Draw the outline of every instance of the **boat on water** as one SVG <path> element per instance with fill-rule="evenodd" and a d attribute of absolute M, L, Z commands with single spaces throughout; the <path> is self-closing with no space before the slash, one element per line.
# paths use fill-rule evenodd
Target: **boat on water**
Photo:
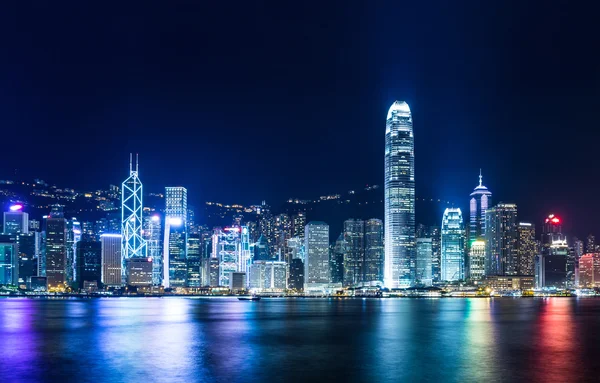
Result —
<path fill-rule="evenodd" d="M 237 298 L 239 299 L 237 300 L 246 301 L 258 301 L 262 298 L 259 296 L 241 296 Z"/>

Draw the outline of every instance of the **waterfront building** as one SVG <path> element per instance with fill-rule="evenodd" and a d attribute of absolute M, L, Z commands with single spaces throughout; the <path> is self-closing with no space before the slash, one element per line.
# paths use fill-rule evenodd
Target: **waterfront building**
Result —
<path fill-rule="evenodd" d="M 344 279 L 344 259 L 346 244 L 345 245 L 344 233 L 342 232 L 337 239 L 334 245 L 331 249 L 330 261 L 331 283 L 343 283 Z"/>
<path fill-rule="evenodd" d="M 101 263 L 102 265 L 101 280 L 104 287 L 120 287 L 123 283 L 123 273 L 122 269 L 123 261 L 121 252 L 122 248 L 122 236 L 119 234 L 104 234 L 100 236 L 101 248 Z"/>
<path fill-rule="evenodd" d="M 121 284 L 126 282 L 127 261 L 131 258 L 147 258 L 147 247 L 146 242 L 142 236 L 142 228 L 143 222 L 142 218 L 143 204 L 143 186 L 139 178 L 139 164 L 137 154 L 136 157 L 136 165 L 134 170 L 132 162 L 132 155 L 130 155 L 130 166 L 129 177 L 122 183 L 121 220 L 121 238 L 122 242 L 121 247 L 122 267 L 121 265 L 122 277 Z"/>
<path fill-rule="evenodd" d="M 578 287 L 583 288 L 600 288 L 600 253 L 586 253 L 580 257 L 579 262 L 579 270 Z"/>
<path fill-rule="evenodd" d="M 80 240 L 82 234 L 81 229 L 81 225 L 76 218 L 66 219 L 66 242 L 65 246 L 66 250 L 66 265 L 65 272 L 66 284 L 69 286 L 75 286 L 77 279 L 77 267 L 76 263 L 77 259 L 76 254 L 77 248 L 77 244 Z"/>
<path fill-rule="evenodd" d="M 485 258 L 486 244 L 484 240 L 476 240 L 471 243 L 469 251 L 469 276 L 470 280 L 474 281 L 478 281 L 484 278 L 485 274 Z"/>
<path fill-rule="evenodd" d="M 480 169 L 479 184 L 470 195 L 470 210 L 469 227 L 468 238 L 469 242 L 484 238 L 486 234 L 486 212 L 489 207 L 491 207 L 492 199 L 492 194 L 482 183 L 482 175 Z"/>
<path fill-rule="evenodd" d="M 240 256 L 238 264 L 238 272 L 246 273 L 248 272 L 248 268 L 252 261 L 252 255 L 253 249 L 251 243 L 249 230 L 247 226 L 240 226 Z"/>
<path fill-rule="evenodd" d="M 535 227 L 533 224 L 525 222 L 519 222 L 518 227 L 518 274 L 523 275 L 535 275 L 535 258 L 537 254 L 537 244 L 535 238 Z"/>
<path fill-rule="evenodd" d="M 417 238 L 416 241 L 416 279 L 418 283 L 428 286 L 431 286 L 433 281 L 432 278 L 432 261 L 433 257 L 432 242 L 432 238 Z"/>
<path fill-rule="evenodd" d="M 550 214 L 545 220 L 542 226 L 541 241 L 541 256 L 539 261 L 538 284 L 541 287 L 548 287 L 565 288 L 571 286 L 574 282 L 575 277 L 574 260 L 572 254 L 570 254 L 566 236 L 562 231 L 562 219 L 554 214 Z"/>
<path fill-rule="evenodd" d="M 465 237 L 465 233 L 463 224 L 462 211 L 458 208 L 446 208 L 443 215 L 441 229 L 441 281 L 455 281 L 464 279 L 464 265 L 465 251 L 464 247 Z"/>
<path fill-rule="evenodd" d="M 47 281 L 47 286 L 49 291 L 63 291 L 66 287 L 66 222 L 63 211 L 63 207 L 59 205 L 53 205 L 50 215 L 46 217 L 45 256 L 45 265 Z"/>
<path fill-rule="evenodd" d="M 384 256 L 384 243 L 383 239 L 384 235 L 384 225 L 382 220 L 373 218 L 365 221 L 365 242 L 364 277 L 365 282 L 373 284 L 383 284 Z"/>
<path fill-rule="evenodd" d="M 145 287 L 147 288 L 152 286 L 152 275 L 153 271 L 152 266 L 152 262 L 151 258 L 130 258 L 127 262 L 127 286 L 141 287 Z"/>
<path fill-rule="evenodd" d="M 293 258 L 289 266 L 289 273 L 288 288 L 297 292 L 302 291 L 304 286 L 304 263 L 302 259 L 298 258 Z"/>
<path fill-rule="evenodd" d="M 189 234 L 187 240 L 187 257 L 186 261 L 187 265 L 187 287 L 201 287 L 201 239 L 199 234 Z"/>
<path fill-rule="evenodd" d="M 356 219 L 349 219 L 344 222 L 344 250 L 343 267 L 344 271 L 343 282 L 344 286 L 356 286 L 360 284 L 364 281 L 364 221 Z"/>
<path fill-rule="evenodd" d="M 521 290 L 519 291 L 532 290 L 534 287 L 534 277 L 530 275 L 526 276 L 512 275 L 497 276 L 487 276 L 484 283 L 486 286 L 495 291 L 510 291 Z"/>
<path fill-rule="evenodd" d="M 187 221 L 188 217 L 187 196 L 187 189 L 183 187 L 165 187 L 165 225 L 163 245 L 163 285 L 165 288 L 174 287 L 185 287 L 187 283 Z"/>
<path fill-rule="evenodd" d="M 162 285 L 163 273 L 163 250 L 161 236 L 162 227 L 160 214 L 154 213 L 155 214 L 144 216 L 144 224 L 143 237 L 147 245 L 147 256 L 152 259 L 153 273 L 153 285 L 158 286 Z"/>
<path fill-rule="evenodd" d="M 231 292 L 236 293 L 246 289 L 247 284 L 246 277 L 246 273 L 244 272 L 232 272 L 229 277 L 229 287 L 231 291 Z"/>
<path fill-rule="evenodd" d="M 18 285 L 18 258 L 17 253 L 16 244 L 13 242 L 2 241 L 0 244 L 0 285 Z"/>
<path fill-rule="evenodd" d="M 305 228 L 305 270 L 304 274 L 305 282 L 305 289 L 310 285 L 328 284 L 330 279 L 329 260 L 329 227 L 325 222 L 313 221 L 307 224 Z"/>
<path fill-rule="evenodd" d="M 238 272 L 240 268 L 238 265 L 241 255 L 241 247 L 240 228 L 236 227 L 227 227 L 223 229 L 217 228 L 213 237 L 213 252 L 216 256 L 219 262 L 219 280 L 218 285 L 226 287 L 230 285 L 229 278 L 230 274 L 234 272 Z"/>
<path fill-rule="evenodd" d="M 16 248 L 18 256 L 18 284 L 19 288 L 25 288 L 27 279 L 28 277 L 37 276 L 37 269 L 38 253 L 36 253 L 37 247 L 37 239 L 39 239 L 39 233 L 31 232 L 27 233 L 21 233 L 17 234 L 16 243 L 17 247 Z"/>
<path fill-rule="evenodd" d="M 517 207 L 515 204 L 500 203 L 486 211 L 486 276 L 497 275 L 517 275 L 519 266 L 518 261 L 518 240 Z"/>
<path fill-rule="evenodd" d="M 410 109 L 407 103 L 402 101 L 395 101 L 388 111 L 386 119 L 385 148 L 384 212 L 385 216 L 385 257 L 384 280 L 385 286 L 390 288 L 407 287 L 413 284 L 416 254 L 415 249 L 415 196 L 414 151 L 413 123 Z"/>
<path fill-rule="evenodd" d="M 277 261 L 254 261 L 249 268 L 249 288 L 256 292 L 284 292 L 287 287 L 287 265 L 285 262 Z"/>
<path fill-rule="evenodd" d="M 100 241 L 96 241 L 92 238 L 86 237 L 76 243 L 76 265 L 77 269 L 76 276 L 76 285 L 79 290 L 84 289 L 85 282 L 95 282 L 97 287 L 101 286 L 102 278 L 102 245 Z"/>
<path fill-rule="evenodd" d="M 3 233 L 9 235 L 16 235 L 20 233 L 25 233 L 25 234 L 29 232 L 29 220 L 28 213 L 22 212 L 23 206 L 22 204 L 14 204 L 9 207 L 9 212 L 4 212 L 3 217 Z"/>

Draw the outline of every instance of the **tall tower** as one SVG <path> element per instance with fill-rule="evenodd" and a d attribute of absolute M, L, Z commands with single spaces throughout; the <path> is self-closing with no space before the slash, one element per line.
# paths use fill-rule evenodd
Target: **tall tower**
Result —
<path fill-rule="evenodd" d="M 485 262 L 486 276 L 493 275 L 500 275 L 502 276 L 518 274 L 518 235 L 517 206 L 514 204 L 500 203 L 494 207 L 487 209 L 486 216 L 486 258 Z"/>
<path fill-rule="evenodd" d="M 459 208 L 446 208 L 443 215 L 441 230 L 441 281 L 454 281 L 464 279 L 464 233 L 462 213 Z"/>
<path fill-rule="evenodd" d="M 385 195 L 384 199 L 385 229 L 385 252 L 384 285 L 389 288 L 405 287 L 413 285 L 416 255 L 415 248 L 415 189 L 414 166 L 414 142 L 412 117 L 408 103 L 401 101 L 395 101 L 388 111 L 386 122 L 385 147 Z"/>
<path fill-rule="evenodd" d="M 122 264 L 123 282 L 126 278 L 125 272 L 127 260 L 134 257 L 147 258 L 147 246 L 146 242 L 142 237 L 142 213 L 143 207 L 142 200 L 143 196 L 142 191 L 142 184 L 138 176 L 138 157 L 136 153 L 136 162 L 135 171 L 133 170 L 132 161 L 132 156 L 130 153 L 130 172 L 129 176 L 122 184 L 122 203 L 121 232 L 122 236 L 121 249 Z"/>
<path fill-rule="evenodd" d="M 470 195 L 470 209 L 469 236 L 469 242 L 472 242 L 481 238 L 485 237 L 486 229 L 485 217 L 487 209 L 491 206 L 491 198 L 492 194 L 482 183 L 482 175 L 480 169 L 479 184 Z"/>

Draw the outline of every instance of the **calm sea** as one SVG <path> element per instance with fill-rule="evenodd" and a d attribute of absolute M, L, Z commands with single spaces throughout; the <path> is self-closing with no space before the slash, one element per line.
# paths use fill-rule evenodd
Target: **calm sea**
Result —
<path fill-rule="evenodd" d="M 600 381 L 600 299 L 586 298 L 510 299 L 264 299 L 259 302 L 246 302 L 231 298 L 201 299 L 177 298 L 115 298 L 80 300 L 41 300 L 8 298 L 0 300 L 0 382 L 228 382 L 371 382 L 404 381 L 468 382 L 519 381 L 556 382 Z"/>

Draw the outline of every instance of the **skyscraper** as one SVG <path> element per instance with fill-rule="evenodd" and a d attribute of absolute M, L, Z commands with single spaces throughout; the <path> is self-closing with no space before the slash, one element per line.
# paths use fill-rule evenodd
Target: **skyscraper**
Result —
<path fill-rule="evenodd" d="M 77 279 L 77 258 L 76 254 L 77 248 L 77 244 L 81 238 L 81 225 L 76 218 L 66 219 L 66 270 L 65 268 L 66 282 L 69 286 L 74 286 Z"/>
<path fill-rule="evenodd" d="M 470 242 L 484 238 L 486 231 L 486 225 L 485 218 L 487 209 L 491 206 L 492 199 L 491 201 L 492 194 L 482 183 L 482 175 L 480 170 L 479 180 L 479 184 L 470 195 L 470 217 L 468 238 Z"/>
<path fill-rule="evenodd" d="M 441 229 L 441 281 L 455 281 L 464 279 L 464 260 L 465 256 L 464 249 L 465 233 L 463 224 L 462 211 L 458 208 L 446 208 L 443 215 Z"/>
<path fill-rule="evenodd" d="M 344 256 L 345 252 L 346 244 L 344 237 L 344 233 L 342 232 L 337 239 L 331 251 L 330 259 L 330 263 L 331 283 L 344 283 Z"/>
<path fill-rule="evenodd" d="M 201 287 L 201 275 L 200 271 L 201 267 L 201 241 L 200 234 L 189 234 L 187 241 L 187 287 Z"/>
<path fill-rule="evenodd" d="M 485 257 L 486 245 L 485 241 L 481 240 L 476 240 L 471 243 L 469 251 L 469 278 L 473 281 L 477 281 L 483 279 L 485 275 Z"/>
<path fill-rule="evenodd" d="M 25 233 L 25 234 L 29 232 L 29 226 L 28 213 L 22 212 L 23 206 L 22 204 L 14 204 L 9 207 L 9 212 L 4 212 L 3 217 L 3 233 L 9 235 L 15 235 L 21 233 Z"/>
<path fill-rule="evenodd" d="M 183 287 L 186 285 L 187 273 L 187 221 L 188 217 L 187 206 L 187 189 L 183 187 L 165 187 L 165 220 L 163 260 L 163 271 L 164 269 L 163 284 L 164 287 Z"/>
<path fill-rule="evenodd" d="M 518 271 L 518 254 L 517 250 L 518 242 L 517 210 L 517 206 L 513 204 L 500 203 L 494 207 L 490 208 L 486 211 L 486 275 L 499 275 L 503 276 L 512 275 L 517 275 Z"/>
<path fill-rule="evenodd" d="M 593 253 L 596 251 L 595 236 L 591 234 L 589 234 L 586 240 L 586 245 L 585 252 L 588 253 Z"/>
<path fill-rule="evenodd" d="M 127 282 L 122 279 L 123 274 L 122 267 L 123 263 L 121 251 L 122 249 L 122 236 L 119 234 L 103 234 L 100 236 L 101 248 L 101 263 L 102 267 L 101 274 L 101 280 L 105 287 L 119 287 Z"/>
<path fill-rule="evenodd" d="M 370 219 L 365 222 L 365 249 L 364 272 L 364 282 L 383 284 L 384 254 L 384 240 L 383 242 L 384 226 L 383 222 L 379 219 Z"/>
<path fill-rule="evenodd" d="M 298 212 L 298 213 L 292 216 L 292 237 L 298 237 L 303 239 L 304 237 L 304 232 L 306 224 L 306 213 L 304 212 Z"/>
<path fill-rule="evenodd" d="M 329 227 L 325 222 L 312 221 L 307 224 L 305 228 L 305 271 L 304 275 L 305 281 L 305 289 L 315 284 L 328 284 L 330 279 L 329 260 Z"/>
<path fill-rule="evenodd" d="M 432 238 L 416 238 L 416 280 L 422 284 L 430 286 L 432 283 L 432 252 Z"/>
<path fill-rule="evenodd" d="M 76 281 L 78 289 L 84 289 L 85 285 L 85 282 L 92 283 L 96 283 L 96 288 L 101 288 L 102 272 L 102 243 L 91 238 L 87 237 L 76 243 L 76 262 L 75 262 L 77 269 L 76 275 L 77 277 Z"/>
<path fill-rule="evenodd" d="M 158 286 L 162 284 L 163 271 L 162 269 L 163 265 L 161 233 L 162 228 L 160 215 L 156 214 L 144 217 L 144 228 L 143 235 L 147 245 L 147 256 L 152 259 L 153 275 L 153 285 Z"/>
<path fill-rule="evenodd" d="M 587 253 L 582 256 L 579 261 L 579 287 L 584 288 L 595 288 L 600 287 L 600 253 Z"/>
<path fill-rule="evenodd" d="M 562 231 L 562 219 L 554 214 L 550 214 L 545 220 L 542 226 L 541 241 L 541 256 L 538 263 L 538 287 L 551 287 L 564 288 L 569 286 L 574 280 L 574 261 L 572 256 L 569 252 L 566 235 Z"/>
<path fill-rule="evenodd" d="M 0 244 L 0 285 L 18 285 L 18 260 L 16 246 L 15 242 L 8 242 L 2 241 Z"/>
<path fill-rule="evenodd" d="M 384 196 L 385 230 L 385 257 L 384 280 L 385 286 L 391 288 L 410 286 L 414 280 L 415 258 L 415 192 L 413 124 L 410 109 L 407 103 L 402 101 L 395 101 L 389 109 L 386 120 L 385 151 L 385 185 Z"/>
<path fill-rule="evenodd" d="M 356 219 L 349 219 L 344 222 L 344 258 L 343 263 L 344 273 L 343 282 L 345 286 L 354 286 L 363 282 L 364 272 L 364 221 Z"/>
<path fill-rule="evenodd" d="M 535 238 L 535 227 L 533 224 L 525 222 L 519 222 L 518 227 L 518 274 L 523 275 L 529 275 L 533 276 L 535 273 L 535 258 L 537 254 L 537 246 Z"/>
<path fill-rule="evenodd" d="M 133 171 L 132 158 L 130 154 L 130 169 L 129 176 L 122 184 L 121 224 L 122 246 L 121 244 L 122 267 L 122 283 L 126 283 L 127 260 L 134 257 L 147 258 L 147 246 L 145 241 L 142 237 L 142 227 L 143 223 L 142 218 L 143 205 L 142 201 L 143 195 L 143 189 L 142 184 L 139 178 L 139 164 L 136 154 L 136 167 Z"/>
<path fill-rule="evenodd" d="M 46 223 L 45 253 L 46 271 L 48 290 L 65 290 L 66 277 L 65 273 L 66 269 L 66 222 L 63 211 L 63 207 L 59 205 L 54 205 L 49 216 L 47 216 Z"/>

